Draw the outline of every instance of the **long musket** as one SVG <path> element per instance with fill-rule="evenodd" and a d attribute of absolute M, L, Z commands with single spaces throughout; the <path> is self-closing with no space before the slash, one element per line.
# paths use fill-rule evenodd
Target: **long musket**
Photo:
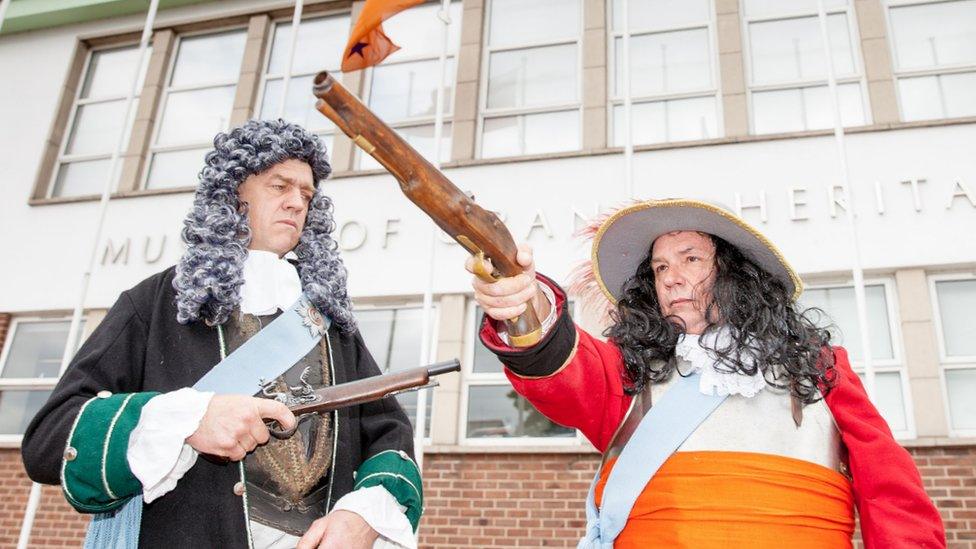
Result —
<path fill-rule="evenodd" d="M 321 72 L 314 78 L 313 93 L 318 99 L 315 107 L 333 122 L 360 147 L 374 158 L 396 178 L 402 191 L 410 200 L 431 217 L 437 225 L 475 257 L 475 274 L 484 281 L 492 282 L 503 277 L 510 277 L 524 272 L 516 259 L 517 247 L 509 231 L 495 214 L 482 208 L 458 188 L 404 140 L 326 72 Z M 541 338 L 541 325 L 530 301 L 524 313 L 506 322 L 509 339 L 513 346 L 526 347 L 536 344 Z"/>
<path fill-rule="evenodd" d="M 296 417 L 300 418 L 308 414 L 326 412 L 374 401 L 393 395 L 432 386 L 430 381 L 431 377 L 461 370 L 457 358 L 449 361 L 413 368 L 398 372 L 380 375 L 312 390 L 309 386 L 304 390 L 300 387 L 292 389 L 291 394 L 279 393 L 275 397 L 286 404 Z M 288 430 L 281 430 L 275 420 L 268 420 L 269 432 L 277 438 L 289 438 L 295 431 L 298 425 Z"/>

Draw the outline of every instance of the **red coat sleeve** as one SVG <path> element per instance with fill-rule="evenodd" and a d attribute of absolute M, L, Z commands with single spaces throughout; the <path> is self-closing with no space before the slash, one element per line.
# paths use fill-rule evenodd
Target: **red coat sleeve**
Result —
<path fill-rule="evenodd" d="M 617 347 L 592 336 L 575 325 L 569 315 L 566 296 L 562 289 L 548 278 L 538 274 L 538 279 L 552 288 L 555 294 L 558 318 L 555 324 L 537 345 L 524 349 L 509 347 L 498 335 L 499 324 L 485 315 L 479 335 L 486 347 L 496 353 L 506 367 L 505 372 L 515 389 L 549 419 L 561 425 L 578 429 L 601 452 L 605 450 L 630 405 L 631 399 L 623 390 L 623 360 Z"/>
<path fill-rule="evenodd" d="M 867 549 L 904 547 L 921 548 L 942 548 L 946 546 L 945 534 L 940 515 L 925 491 L 918 471 L 909 453 L 895 441 L 889 427 L 869 399 L 858 377 L 850 367 L 846 350 L 838 347 L 833 350 L 837 375 L 835 385 L 827 394 L 825 400 L 833 415 L 849 453 L 849 464 L 853 482 L 854 496 L 860 519 L 862 536 Z"/>

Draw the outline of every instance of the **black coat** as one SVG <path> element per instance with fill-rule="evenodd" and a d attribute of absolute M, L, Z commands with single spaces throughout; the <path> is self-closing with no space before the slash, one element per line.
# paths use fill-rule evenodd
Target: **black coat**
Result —
<path fill-rule="evenodd" d="M 27 428 L 21 449 L 28 476 L 39 483 L 58 484 L 62 457 L 71 428 L 82 404 L 102 390 L 120 393 L 151 391 L 167 392 L 191 386 L 221 359 L 217 329 L 198 321 L 184 326 L 176 321 L 175 292 L 172 286 L 174 266 L 124 292 L 76 355 L 50 397 Z M 216 464 L 200 458 L 171 492 L 144 506 L 140 539 L 140 547 L 247 547 L 243 498 L 234 494 L 234 486 L 240 479 L 238 463 Z M 334 484 L 329 508 L 353 487 L 353 474 L 364 460 L 381 451 L 392 449 L 413 453 L 412 430 L 407 418 L 393 397 L 337 411 L 338 445 L 332 469 Z M 335 366 L 335 384 L 381 374 L 359 334 L 342 334 L 333 322 L 328 334 Z"/>

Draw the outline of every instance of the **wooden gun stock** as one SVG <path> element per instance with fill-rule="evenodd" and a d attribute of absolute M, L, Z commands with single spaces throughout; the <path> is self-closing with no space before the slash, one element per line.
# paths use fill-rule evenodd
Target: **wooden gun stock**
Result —
<path fill-rule="evenodd" d="M 374 158 L 396 178 L 405 195 L 433 219 L 436 224 L 476 258 L 476 274 L 485 281 L 491 281 L 520 274 L 523 270 L 516 260 L 517 248 L 511 234 L 495 214 L 483 209 L 458 188 L 396 133 L 326 72 L 321 72 L 314 78 L 313 93 L 318 99 L 315 107 L 333 122 L 360 147 Z M 541 324 L 530 302 L 523 314 L 506 322 L 510 342 L 517 347 L 526 347 L 536 344 L 541 338 Z"/>
<path fill-rule="evenodd" d="M 456 359 L 388 374 L 380 375 L 317 389 L 310 395 L 303 398 L 307 401 L 288 407 L 296 417 L 315 413 L 328 412 L 342 408 L 374 401 L 401 392 L 423 388 L 429 384 L 430 377 L 460 370 L 460 362 Z M 275 420 L 268 422 L 270 433 L 277 438 L 288 438 L 294 433 L 298 426 L 288 430 L 280 430 Z"/>

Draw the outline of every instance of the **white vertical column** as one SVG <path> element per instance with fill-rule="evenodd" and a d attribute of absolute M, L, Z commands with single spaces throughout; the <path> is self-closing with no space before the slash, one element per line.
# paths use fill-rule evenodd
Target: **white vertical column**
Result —
<path fill-rule="evenodd" d="M 138 60 L 126 98 L 123 122 L 116 145 L 113 151 L 107 177 L 103 185 L 96 224 L 92 240 L 90 257 L 86 269 L 83 274 L 78 296 L 73 313 L 58 375 L 63 374 L 71 360 L 78 345 L 81 320 L 93 270 L 95 265 L 98 247 L 101 240 L 109 199 L 115 183 L 121 157 L 126 144 L 127 130 L 132 122 L 131 117 L 132 106 L 137 94 L 143 67 L 145 63 L 159 0 L 151 0 L 140 41 L 138 52 Z M 28 544 L 33 523 L 40 500 L 41 486 L 37 483 L 33 483 L 31 488 L 18 542 L 18 549 L 26 549 Z M 0 17 L 5 9 L 0 5 Z"/>
<path fill-rule="evenodd" d="M 630 44 L 629 0 L 621 0 L 621 14 L 623 23 L 623 53 L 621 63 L 623 76 L 622 81 L 624 92 L 623 130 L 625 141 L 624 149 L 626 200 L 634 199 L 633 162 L 633 142 L 632 119 Z M 612 18 L 610 27 L 612 28 Z"/>
<path fill-rule="evenodd" d="M 822 42 L 825 56 L 829 89 L 833 111 L 834 131 L 842 187 L 848 203 L 847 212 L 848 227 L 852 249 L 852 271 L 858 320 L 861 338 L 865 376 L 865 386 L 870 399 L 875 400 L 875 376 L 867 316 L 866 299 L 856 220 L 856 210 L 853 190 L 851 186 L 846 150 L 844 129 L 841 114 L 832 54 L 827 27 L 827 19 L 823 0 L 817 0 L 818 13 Z"/>
<path fill-rule="evenodd" d="M 303 0 L 296 0 L 292 21 L 291 32 L 285 72 L 282 84 L 282 89 L 278 107 L 276 112 L 278 118 L 284 118 L 284 114 L 293 66 L 297 41 L 303 10 Z"/>

